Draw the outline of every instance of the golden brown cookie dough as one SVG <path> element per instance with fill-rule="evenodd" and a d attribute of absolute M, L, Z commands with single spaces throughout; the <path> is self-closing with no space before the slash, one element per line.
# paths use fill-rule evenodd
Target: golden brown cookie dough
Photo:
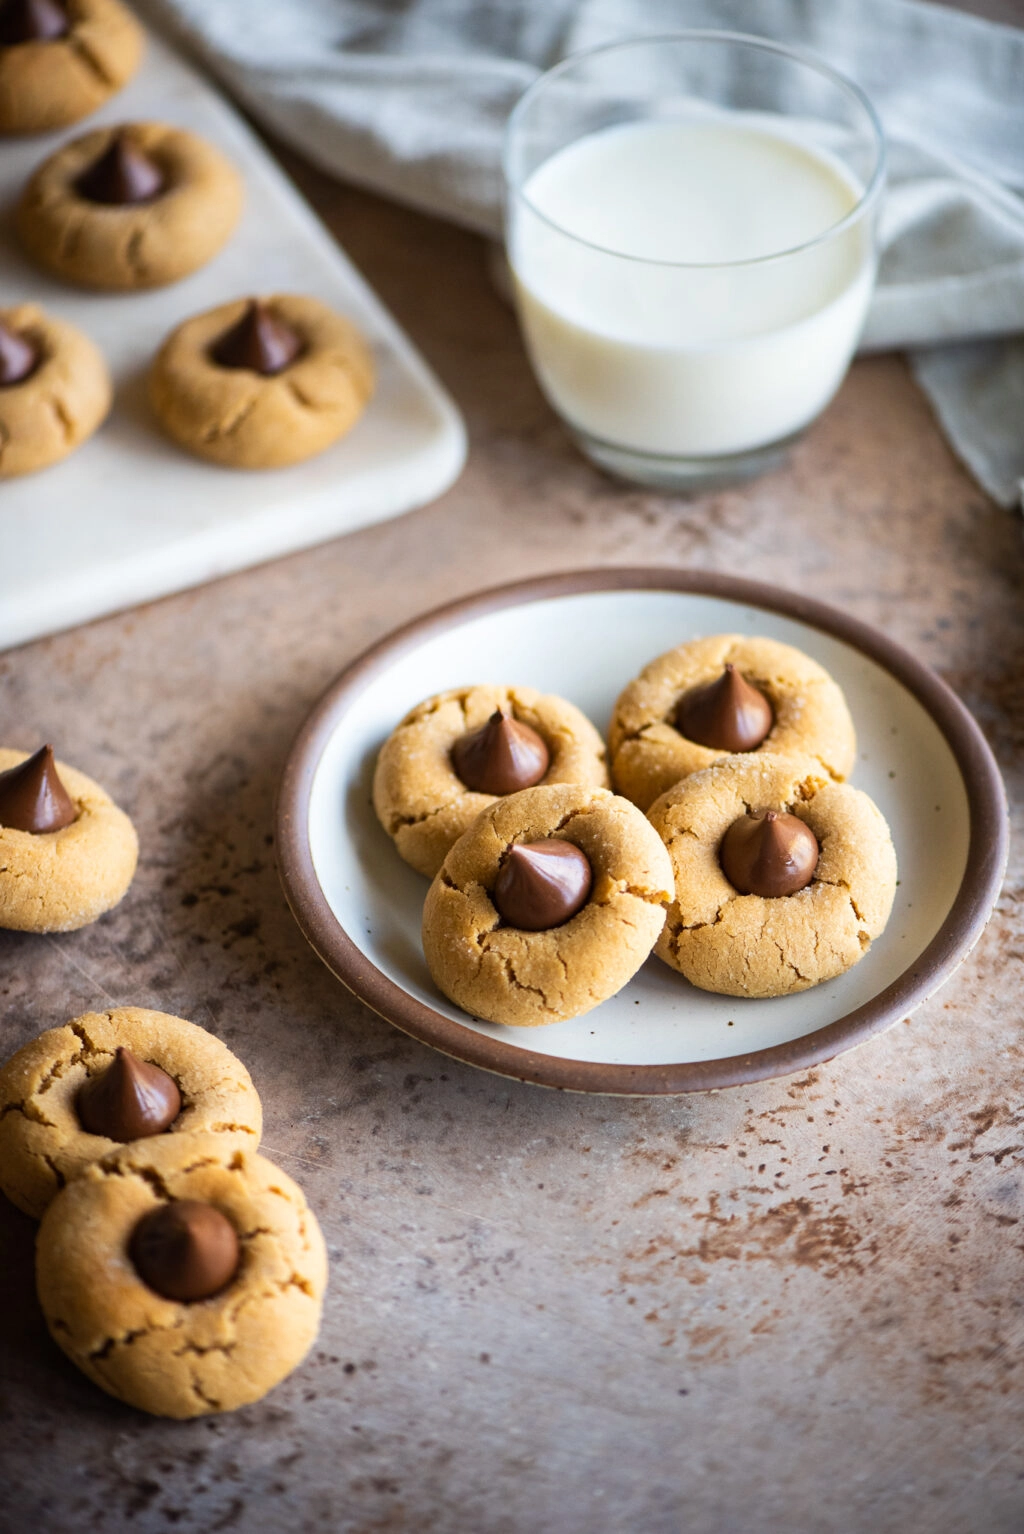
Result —
<path fill-rule="evenodd" d="M 38 264 L 70 282 L 99 290 L 147 290 L 176 281 L 206 264 L 225 244 L 238 222 L 243 198 L 241 178 L 224 155 L 205 140 L 185 130 L 159 123 L 144 122 L 95 129 L 65 145 L 42 164 L 30 178 L 16 211 L 16 227 L 25 249 Z M 131 204 L 97 203 L 84 196 L 77 187 L 78 179 L 109 149 L 116 135 L 123 131 L 133 145 L 146 154 L 165 176 L 164 188 L 148 201 Z"/>
<path fill-rule="evenodd" d="M 719 678 L 727 662 L 734 664 L 744 679 L 766 695 L 774 711 L 774 725 L 757 751 L 803 754 L 814 756 L 832 777 L 841 780 L 853 769 L 856 748 L 854 728 L 842 692 L 823 667 L 797 649 L 773 640 L 726 634 L 686 642 L 649 663 L 623 691 L 616 704 L 609 732 L 609 755 L 614 788 L 645 810 L 674 783 L 728 754 L 688 741 L 671 721 L 680 698 L 690 690 Z"/>
<path fill-rule="evenodd" d="M 629 802 L 602 789 L 572 783 L 534 787 L 492 802 L 449 852 L 427 895 L 423 917 L 423 947 L 430 972 L 439 989 L 462 1009 L 486 1021 L 518 1026 L 550 1024 L 585 1013 L 620 990 L 644 963 L 662 927 L 673 887 L 670 859 L 647 821 Z M 504 857 L 513 843 L 532 842 L 553 836 L 579 846 L 590 862 L 594 881 L 587 904 L 563 925 L 546 931 L 521 931 L 502 924 L 491 895 Z"/>
<path fill-rule="evenodd" d="M 143 50 L 143 32 L 120 0 L 63 0 L 70 26 L 65 36 L 49 40 L 31 40 L 0 48 L 0 134 L 38 133 L 65 127 L 94 111 L 128 81 L 137 70 Z"/>
<path fill-rule="evenodd" d="M 286 466 L 318 454 L 348 432 L 360 417 L 374 388 L 374 369 L 371 354 L 361 335 L 349 321 L 313 297 L 281 294 L 267 298 L 264 305 L 298 333 L 305 349 L 281 372 L 267 377 L 247 368 L 219 366 L 210 356 L 210 348 L 241 319 L 250 300 L 241 299 L 188 319 L 164 341 L 150 373 L 149 388 L 153 409 L 166 431 L 185 448 L 200 457 L 231 467 L 254 469 Z"/>
<path fill-rule="evenodd" d="M 655 802 L 648 816 L 671 853 L 677 892 L 655 950 L 658 956 L 701 989 L 733 996 L 768 997 L 801 991 L 841 974 L 861 959 L 888 921 L 896 886 L 896 860 L 887 824 L 870 797 L 855 788 L 832 781 L 814 758 L 751 753 L 726 758 L 684 779 Z M 821 854 L 811 883 L 796 894 L 773 898 L 739 894 L 723 873 L 717 853 L 725 832 L 738 817 L 770 809 L 788 812 L 806 823 L 818 839 Z"/>
<path fill-rule="evenodd" d="M 25 1045 L 0 1069 L 0 1188 L 21 1210 L 38 1219 L 59 1190 L 88 1166 L 118 1148 L 117 1141 L 84 1131 L 76 1110 L 76 1096 L 85 1081 L 110 1067 L 119 1045 L 128 1048 L 139 1060 L 159 1066 L 176 1082 L 183 1103 L 167 1134 L 207 1132 L 225 1136 L 228 1144 L 258 1148 L 262 1125 L 261 1103 L 246 1068 L 219 1039 L 191 1022 L 168 1014 L 139 1008 L 122 1008 L 103 1013 L 87 1013 L 58 1028 L 50 1029 Z"/>
<path fill-rule="evenodd" d="M 105 1391 L 147 1412 L 179 1419 L 232 1410 L 258 1400 L 300 1363 L 318 1334 L 328 1262 L 321 1232 L 300 1188 L 285 1173 L 258 1154 L 232 1146 L 216 1135 L 166 1135 L 133 1143 L 89 1167 L 52 1202 L 41 1225 L 37 1245 L 37 1285 L 42 1308 L 54 1340 L 78 1367 Z M 241 1261 L 235 1278 L 222 1292 L 190 1304 L 164 1298 L 142 1281 L 129 1255 L 129 1243 L 139 1219 L 172 1198 L 210 1203 L 231 1222 L 240 1242 Z"/>
<path fill-rule="evenodd" d="M 112 383 L 102 353 L 84 333 L 66 322 L 52 317 L 34 304 L 24 304 L 0 311 L 0 323 L 30 344 L 40 355 L 35 368 L 20 382 L 0 387 L 0 479 L 31 473 L 57 462 L 79 447 L 105 419 L 112 401 Z"/>
<path fill-rule="evenodd" d="M 75 930 L 90 923 L 119 902 L 130 885 L 137 863 L 138 843 L 133 824 L 96 782 L 60 761 L 56 764 L 60 779 L 78 809 L 77 819 L 59 831 L 39 834 L 0 826 L 0 927 L 29 932 L 51 932 Z M 0 748 L 0 773 L 24 761 L 29 753 Z"/>
<path fill-rule="evenodd" d="M 546 742 L 552 759 L 541 784 L 570 783 L 601 788 L 609 786 L 604 744 L 594 725 L 573 704 L 554 695 L 542 695 L 532 688 L 483 685 L 450 690 L 427 699 L 408 712 L 382 747 L 375 770 L 373 796 L 375 812 L 403 859 L 419 872 L 433 879 L 451 847 L 485 807 L 495 802 L 494 796 L 470 791 L 455 773 L 450 760 L 451 748 L 460 736 L 483 726 L 496 710 L 505 706 L 515 719 L 533 728 Z"/>

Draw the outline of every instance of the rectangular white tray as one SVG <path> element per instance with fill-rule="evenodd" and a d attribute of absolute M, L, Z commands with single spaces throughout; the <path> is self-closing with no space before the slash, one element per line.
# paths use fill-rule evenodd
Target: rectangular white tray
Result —
<path fill-rule="evenodd" d="M 98 112 L 70 130 L 0 145 L 0 306 L 33 300 L 84 329 L 104 351 L 115 379 L 115 404 L 97 435 L 59 466 L 0 484 L 0 647 L 17 644 L 405 512 L 440 495 L 458 476 L 466 455 L 465 429 L 456 407 L 380 302 L 246 124 L 197 72 L 152 33 L 139 75 Z M 185 317 L 237 296 L 290 290 L 315 295 L 348 316 L 371 342 L 377 369 L 377 392 L 351 435 L 318 457 L 282 471 L 246 472 L 223 469 L 192 458 L 162 435 L 146 403 L 147 366 L 165 334 Z M 206 268 L 169 287 L 138 294 L 95 294 L 37 272 L 21 253 L 12 226 L 12 207 L 31 170 L 62 143 L 96 125 L 146 119 L 166 121 L 195 131 L 222 147 L 242 173 L 246 188 L 246 209 L 233 239 Z"/>

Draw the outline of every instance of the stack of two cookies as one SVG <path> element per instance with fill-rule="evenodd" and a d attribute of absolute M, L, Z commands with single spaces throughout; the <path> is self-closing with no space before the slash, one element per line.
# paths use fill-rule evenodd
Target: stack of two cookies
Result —
<path fill-rule="evenodd" d="M 181 1419 L 230 1409 L 258 1400 L 301 1361 L 317 1335 L 328 1268 L 323 1238 L 301 1190 L 288 1176 L 257 1152 L 262 1126 L 261 1102 L 245 1067 L 219 1040 L 185 1019 L 136 1007 L 83 1015 L 28 1042 L 0 1069 L 0 1187 L 12 1202 L 41 1223 L 37 1244 L 37 1282 L 41 1305 L 54 1340 L 81 1370 L 108 1392 L 150 1413 Z"/>

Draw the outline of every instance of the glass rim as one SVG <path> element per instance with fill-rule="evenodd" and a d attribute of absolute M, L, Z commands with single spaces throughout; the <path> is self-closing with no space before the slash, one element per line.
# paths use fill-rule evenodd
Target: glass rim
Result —
<path fill-rule="evenodd" d="M 860 86 L 812 52 L 752 34 L 705 28 L 695 28 L 615 40 L 576 51 L 540 75 L 525 91 L 508 116 L 503 137 L 501 165 L 505 188 L 537 218 L 564 237 L 601 254 L 642 266 L 687 270 L 719 270 L 760 265 L 794 256 L 834 239 L 862 219 L 879 196 L 885 180 L 887 160 L 885 133 L 873 103 Z M 779 55 L 815 70 L 856 101 L 865 113 L 874 138 L 877 159 L 871 177 L 854 206 L 835 224 L 797 245 L 763 255 L 724 261 L 696 262 L 639 256 L 607 246 L 572 232 L 540 209 L 526 196 L 521 182 L 514 181 L 510 169 L 512 143 L 521 118 L 543 87 L 581 62 L 609 52 L 637 47 L 692 42 L 740 44 Z"/>

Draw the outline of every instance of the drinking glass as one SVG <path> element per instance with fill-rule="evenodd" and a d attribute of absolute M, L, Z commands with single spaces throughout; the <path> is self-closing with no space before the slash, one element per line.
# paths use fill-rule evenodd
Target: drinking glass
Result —
<path fill-rule="evenodd" d="M 636 483 L 685 491 L 733 481 L 772 467 L 838 390 L 857 343 L 875 280 L 877 215 L 885 174 L 884 139 L 876 113 L 858 86 L 808 54 L 759 38 L 710 30 L 613 43 L 570 57 L 534 82 L 512 113 L 505 137 L 506 249 L 524 342 L 543 392 L 584 453 L 602 468 Z"/>

